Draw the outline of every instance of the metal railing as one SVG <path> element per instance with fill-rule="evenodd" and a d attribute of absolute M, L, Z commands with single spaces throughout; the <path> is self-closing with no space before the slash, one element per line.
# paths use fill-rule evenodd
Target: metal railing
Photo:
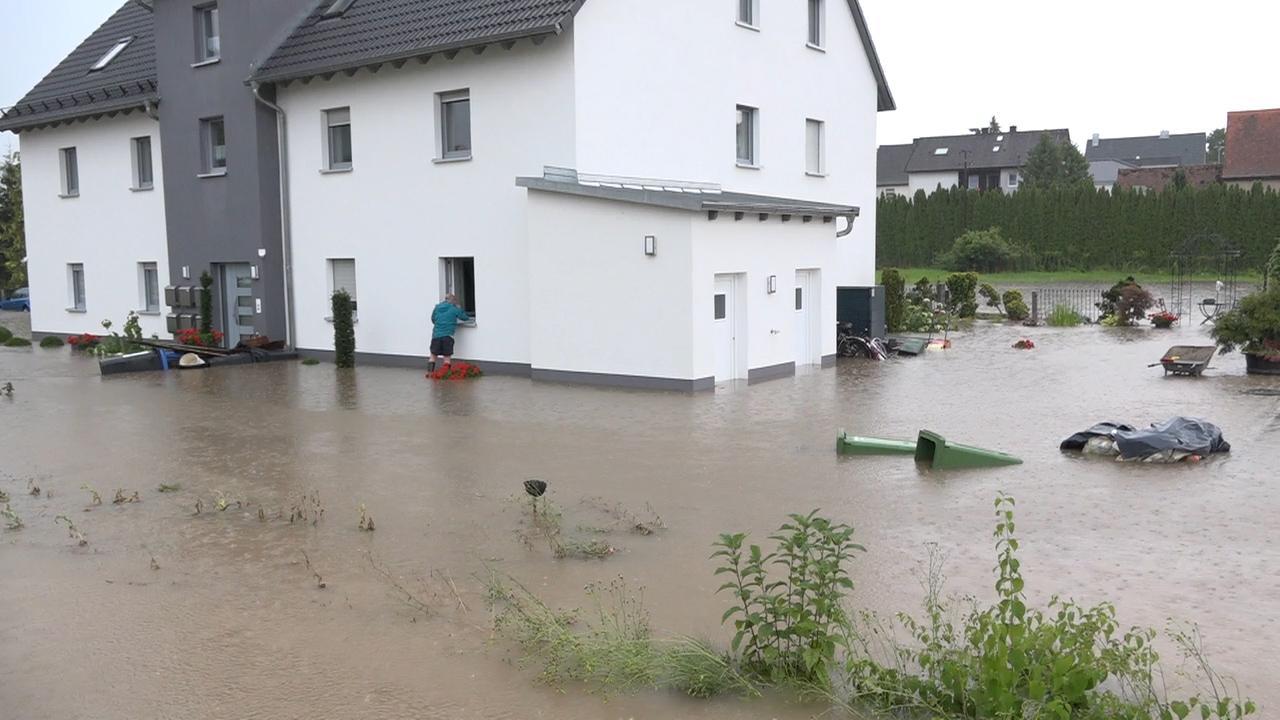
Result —
<path fill-rule="evenodd" d="M 1059 307 L 1066 307 L 1090 323 L 1097 323 L 1101 314 L 1098 305 L 1102 300 L 1100 292 L 1096 287 L 1080 288 L 1052 288 L 1032 290 L 1027 300 L 1033 313 L 1032 321 L 1040 325 Z"/>

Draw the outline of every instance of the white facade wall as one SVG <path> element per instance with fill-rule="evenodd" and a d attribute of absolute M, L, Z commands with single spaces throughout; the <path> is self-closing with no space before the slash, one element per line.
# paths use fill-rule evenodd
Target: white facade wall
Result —
<path fill-rule="evenodd" d="M 694 351 L 693 256 L 691 222 L 705 214 L 555 194 L 530 190 L 528 199 L 532 342 L 532 364 L 534 369 L 613 375 L 629 375 L 681 380 L 700 379 L 714 373 L 694 370 Z M 654 235 L 657 253 L 651 257 L 644 254 L 644 236 Z"/>
<path fill-rule="evenodd" d="M 826 358 L 836 354 L 836 280 L 831 270 L 837 264 L 838 250 L 831 224 L 823 224 L 819 218 L 806 225 L 797 217 L 784 224 L 776 214 L 764 223 L 750 215 L 736 222 L 731 213 L 709 222 L 703 214 L 693 220 L 693 257 L 694 377 L 715 376 L 716 349 L 713 328 L 715 275 L 738 274 L 747 283 L 738 295 L 746 304 L 734 310 L 747 315 L 747 370 L 758 370 L 796 361 L 794 293 L 796 270 L 819 269 L 819 284 L 821 357 Z M 776 275 L 776 293 L 768 293 L 768 277 Z"/>
<path fill-rule="evenodd" d="M 851 235 L 839 240 L 840 260 L 834 276 L 838 285 L 874 285 L 875 238 L 877 85 L 852 15 L 845 0 L 826 0 L 825 52 L 807 47 L 807 4 L 790 0 L 760 0 L 758 31 L 736 25 L 736 0 L 646 0 L 642 8 L 627 2 L 586 2 L 575 20 L 577 169 L 594 173 L 716 182 L 730 190 L 857 205 L 862 213 Z M 736 105 L 759 107 L 759 170 L 736 167 Z M 805 122 L 808 117 L 826 122 L 826 177 L 806 176 Z"/>
<path fill-rule="evenodd" d="M 163 288 L 169 283 L 159 124 L 139 112 L 114 118 L 23 132 L 20 137 L 22 160 L 24 206 L 33 333 L 104 334 L 101 321 L 108 318 L 119 333 L 128 313 L 146 308 L 139 263 L 156 262 L 163 311 Z M 150 136 L 153 158 L 154 190 L 134 191 L 132 137 Z M 76 147 L 80 196 L 62 198 L 61 148 Z M 68 266 L 71 262 L 84 264 L 86 311 L 67 310 L 73 305 Z M 168 336 L 162 313 L 140 316 L 143 334 Z"/>
<path fill-rule="evenodd" d="M 909 178 L 909 192 L 913 197 L 917 191 L 922 190 L 929 196 L 940 187 L 945 190 L 959 185 L 959 171 L 944 171 L 942 172 L 932 172 L 910 173 Z"/>
<path fill-rule="evenodd" d="M 358 304 L 357 347 L 361 352 L 425 356 L 430 339 L 430 312 L 442 295 L 441 257 L 475 257 L 476 327 L 459 329 L 456 352 L 460 358 L 528 364 L 530 343 L 529 280 L 525 211 L 527 191 L 514 185 L 516 176 L 541 175 L 544 164 L 574 166 L 573 47 L 570 38 L 560 36 L 537 47 L 524 41 L 508 52 L 495 45 L 479 56 L 464 51 L 451 61 L 437 54 L 426 66 L 412 61 L 399 70 L 386 66 L 377 75 L 366 72 L 282 88 L 277 99 L 287 114 L 297 346 L 306 349 L 331 349 L 329 258 L 355 258 Z M 473 157 L 470 161 L 438 163 L 436 93 L 470 89 Z M 350 106 L 354 168 L 348 173 L 323 174 L 323 110 Z M 559 268 L 561 278 L 573 276 L 579 268 Z"/>

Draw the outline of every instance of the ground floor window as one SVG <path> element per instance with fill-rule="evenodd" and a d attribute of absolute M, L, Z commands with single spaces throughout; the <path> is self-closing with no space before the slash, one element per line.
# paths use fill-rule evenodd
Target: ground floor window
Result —
<path fill-rule="evenodd" d="M 140 297 L 142 309 L 146 312 L 155 313 L 160 312 L 160 301 L 157 262 L 144 262 L 139 264 Z"/>
<path fill-rule="evenodd" d="M 328 259 L 329 277 L 329 297 L 340 291 L 345 290 L 351 298 L 353 312 L 358 311 L 355 263 L 355 259 Z"/>
<path fill-rule="evenodd" d="M 445 294 L 454 294 L 458 299 L 459 305 L 470 315 L 474 317 L 476 313 L 475 292 L 475 279 L 474 258 L 470 257 L 441 258 L 442 284 Z"/>
<path fill-rule="evenodd" d="M 86 310 L 86 299 L 84 273 L 84 265 L 79 263 L 68 264 L 68 290 L 70 309 L 82 312 Z"/>

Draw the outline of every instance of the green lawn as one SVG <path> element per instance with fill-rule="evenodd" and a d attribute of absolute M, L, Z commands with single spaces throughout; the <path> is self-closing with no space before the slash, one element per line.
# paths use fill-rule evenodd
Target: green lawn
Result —
<path fill-rule="evenodd" d="M 1101 284 L 1118 282 L 1132 273 L 1139 282 L 1148 284 L 1169 283 L 1173 276 L 1167 272 L 1145 273 L 1133 273 L 1122 270 L 1095 270 L 1097 271 L 1017 272 L 1009 272 L 981 274 L 982 281 L 994 284 L 1034 284 L 1067 283 L 1072 282 Z M 951 272 L 940 268 L 898 268 L 909 287 L 921 278 L 926 277 L 935 282 L 944 280 Z M 1241 273 L 1238 279 L 1243 282 L 1260 282 L 1261 276 L 1255 273 Z M 1211 274 L 1196 274 L 1195 280 L 1212 282 L 1221 278 Z M 880 279 L 880 272 L 877 270 L 877 283 Z"/>

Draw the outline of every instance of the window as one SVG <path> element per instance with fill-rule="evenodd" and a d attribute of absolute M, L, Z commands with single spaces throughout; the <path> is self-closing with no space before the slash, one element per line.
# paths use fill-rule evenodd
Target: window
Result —
<path fill-rule="evenodd" d="M 78 169 L 77 150 L 74 146 L 59 150 L 61 183 L 61 196 L 66 197 L 75 197 L 79 195 Z"/>
<path fill-rule="evenodd" d="M 1001 145 L 995 145 L 993 148 L 993 153 L 999 153 L 1001 149 Z"/>
<path fill-rule="evenodd" d="M 111 48 L 90 68 L 90 72 L 96 72 L 102 70 L 111 62 L 135 39 L 131 36 L 118 40 L 115 45 Z"/>
<path fill-rule="evenodd" d="M 944 147 L 935 149 L 933 154 L 936 156 L 946 156 L 949 152 L 949 148 Z"/>
<path fill-rule="evenodd" d="M 440 131 L 440 158 L 445 160 L 456 159 L 469 159 L 472 154 L 471 117 L 469 89 L 438 94 L 438 116 Z"/>
<path fill-rule="evenodd" d="M 1009 173 L 1008 178 L 1008 182 L 1009 186 L 1013 187 L 1017 187 L 1019 184 L 1019 180 L 1020 180 L 1018 172 L 1014 171 Z"/>
<path fill-rule="evenodd" d="M 795 287 L 795 311 L 801 311 L 804 309 L 804 289 L 801 287 Z"/>
<path fill-rule="evenodd" d="M 474 258 L 466 257 L 442 258 L 441 265 L 444 294 L 452 294 L 457 297 L 459 305 L 470 315 L 474 317 L 476 313 Z"/>
<path fill-rule="evenodd" d="M 759 11 L 759 0 L 738 0 L 738 4 L 737 19 L 738 23 L 756 28 Z"/>
<path fill-rule="evenodd" d="M 895 188 L 886 188 L 883 193 L 883 196 L 891 198 L 897 196 L 897 192 Z"/>
<path fill-rule="evenodd" d="M 325 140 L 326 148 L 326 170 L 351 170 L 353 161 L 350 108 L 338 108 L 324 111 L 326 130 Z"/>
<path fill-rule="evenodd" d="M 153 262 L 144 262 L 139 264 L 140 300 L 142 311 L 150 313 L 158 313 L 160 309 L 160 300 L 157 264 Z"/>
<path fill-rule="evenodd" d="M 357 291 L 355 263 L 355 259 L 329 259 L 329 293 L 330 297 L 341 290 L 345 290 L 351 298 L 353 312 L 357 310 Z"/>
<path fill-rule="evenodd" d="M 725 320 L 727 317 L 727 296 L 724 294 L 714 294 L 714 320 Z"/>
<path fill-rule="evenodd" d="M 147 136 L 132 139 L 133 190 L 148 190 L 153 188 L 154 184 L 151 138 Z"/>
<path fill-rule="evenodd" d="M 202 175 L 225 175 L 227 166 L 225 125 L 222 117 L 205 119 L 200 121 L 200 129 L 202 141 Z"/>
<path fill-rule="evenodd" d="M 825 28 L 824 17 L 824 0 L 808 0 L 808 44 L 813 47 L 817 48 L 821 48 L 824 43 Z"/>
<path fill-rule="evenodd" d="M 212 62 L 220 59 L 220 33 L 219 12 L 216 4 L 195 7 L 196 63 Z"/>
<path fill-rule="evenodd" d="M 806 172 L 811 175 L 821 175 L 825 173 L 825 123 L 819 120 L 807 119 L 806 124 Z"/>
<path fill-rule="evenodd" d="M 738 164 L 753 167 L 757 165 L 757 158 L 758 138 L 757 134 L 758 118 L 758 109 L 747 106 L 739 105 L 737 109 L 736 138 Z"/>
<path fill-rule="evenodd" d="M 84 272 L 83 263 L 68 264 L 69 310 L 84 312 L 86 308 L 86 302 Z"/>

